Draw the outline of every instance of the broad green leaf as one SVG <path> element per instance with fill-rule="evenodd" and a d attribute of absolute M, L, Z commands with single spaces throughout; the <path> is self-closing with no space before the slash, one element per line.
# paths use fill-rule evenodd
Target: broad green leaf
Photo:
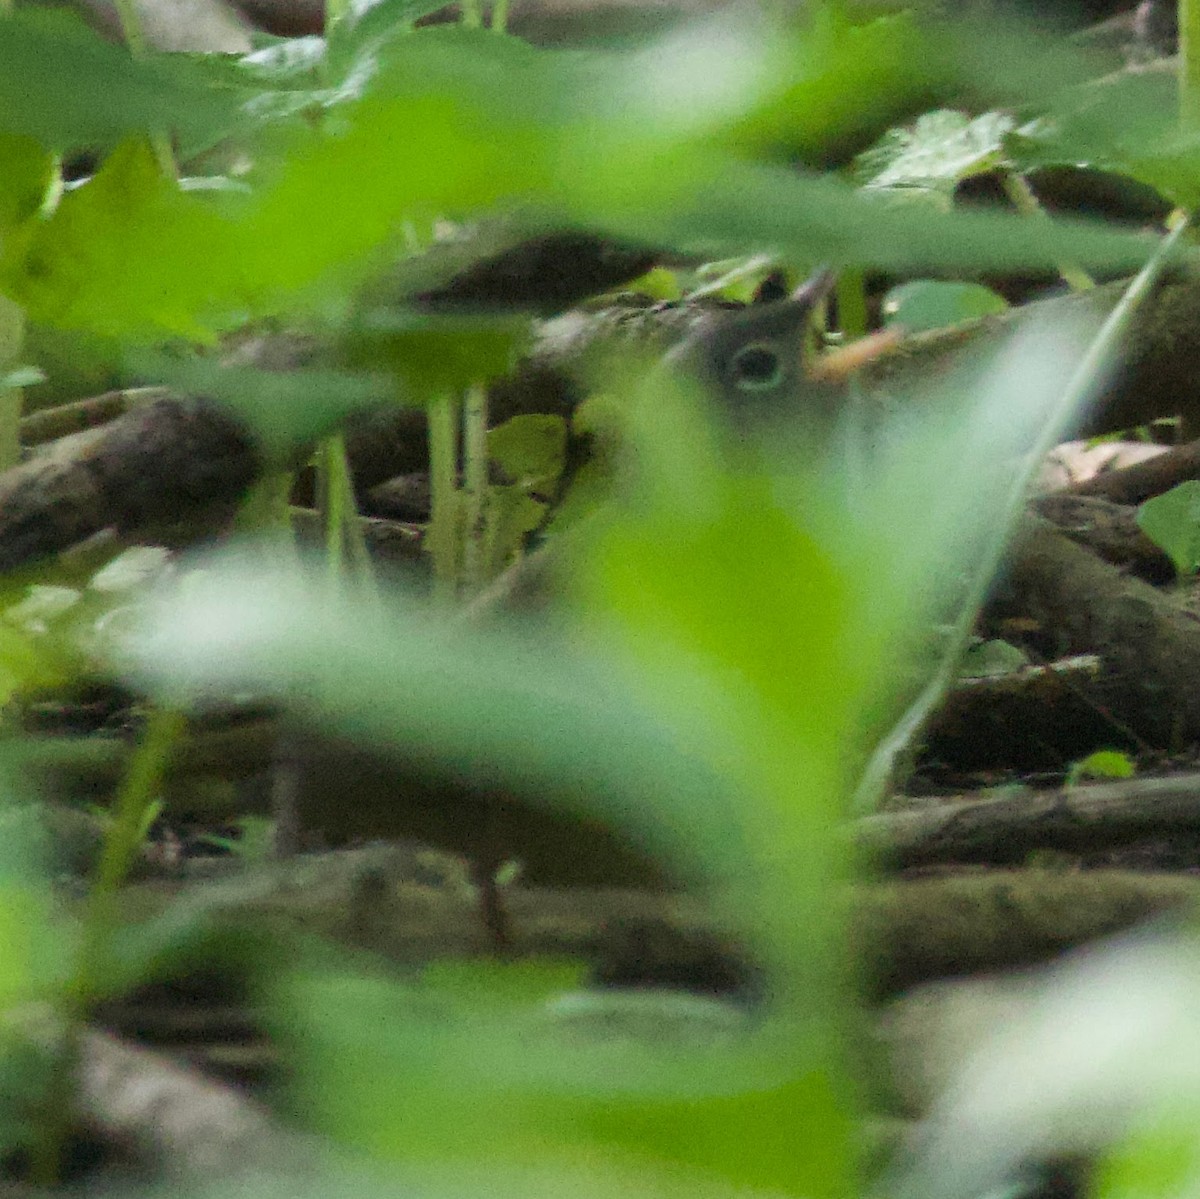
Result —
<path fill-rule="evenodd" d="M 544 135 L 506 119 L 502 110 L 486 114 L 452 92 L 411 97 L 364 100 L 345 116 L 346 127 L 335 134 L 313 134 L 293 145 L 278 180 L 263 191 L 245 230 L 248 273 L 258 281 L 264 298 L 289 293 L 396 240 L 406 220 L 424 230 L 435 216 L 468 213 L 526 195 L 544 197 L 548 187 L 548 144 Z"/>
<path fill-rule="evenodd" d="M 93 180 L 66 195 L 53 216 L 37 225 L 17 256 L 4 258 L 2 283 L 8 296 L 24 306 L 33 320 L 131 340 L 174 333 L 203 337 L 213 303 L 232 306 L 245 291 L 245 278 L 232 226 L 212 207 L 212 201 L 180 192 L 174 181 L 163 177 L 147 144 L 136 138 L 113 153 Z"/>
<path fill-rule="evenodd" d="M 131 134 L 155 129 L 176 131 L 189 138 L 210 140 L 229 129 L 234 121 L 234 99 L 207 86 L 203 71 L 183 56 L 154 56 L 136 61 L 126 49 L 107 41 L 65 11 L 26 6 L 6 18 L 0 45 L 0 130 L 32 138 L 48 150 L 64 151 L 78 147 L 108 146 Z"/>
<path fill-rule="evenodd" d="M 1148 500 L 1139 507 L 1136 522 L 1143 532 L 1170 557 L 1180 578 L 1184 578 L 1196 572 L 1200 565 L 1200 481 L 1192 480 L 1178 485 L 1166 493 Z"/>
<path fill-rule="evenodd" d="M 355 317 L 341 339 L 341 357 L 348 366 L 361 370 L 388 371 L 394 379 L 404 402 L 429 402 L 433 397 L 507 374 L 532 336 L 530 320 L 524 315 L 431 315 L 403 307 L 372 307 Z"/>
<path fill-rule="evenodd" d="M 992 290 L 979 284 L 955 283 L 930 280 L 916 280 L 891 289 L 884 298 L 882 310 L 885 324 L 898 325 L 910 333 L 935 329 L 1005 311 L 1008 307 L 1007 302 Z"/>
<path fill-rule="evenodd" d="M 488 532 L 486 577 L 493 578 L 515 559 L 523 546 L 528 535 L 541 527 L 546 518 L 548 504 L 532 497 L 524 486 L 499 485 L 488 488 Z"/>
<path fill-rule="evenodd" d="M 311 91 L 315 95 L 323 82 L 322 73 L 325 62 L 325 43 L 322 38 L 309 36 L 281 39 L 268 47 L 251 52 L 238 60 L 238 67 L 251 78 L 274 87 L 299 88 Z"/>
<path fill-rule="evenodd" d="M 1107 1153 L 1102 1155 L 1095 1169 L 1092 1186 L 1097 1199 L 1162 1199 L 1194 1192 L 1200 1184 L 1200 1140 L 1196 1135 L 1197 1120 L 1200 1114 L 1197 1102 L 1194 1098 L 1190 1103 L 1168 1104 L 1165 1110 L 1151 1111 L 1138 1127 Z"/>
<path fill-rule="evenodd" d="M 800 20 L 775 52 L 792 55 L 785 75 L 775 59 L 775 79 L 784 84 L 776 96 L 758 105 L 733 125 L 728 145 L 744 154 L 747 146 L 778 152 L 785 147 L 813 166 L 837 159 L 874 140 L 882 131 L 915 115 L 947 72 L 947 64 L 933 52 L 926 31 L 911 13 L 898 13 L 862 23 L 847 19 L 837 5 L 820 5 L 809 20 Z"/>
<path fill-rule="evenodd" d="M 682 151 L 637 159 L 613 144 L 601 155 L 580 144 L 559 179 L 580 222 L 607 228 L 616 235 L 653 244 L 699 242 L 732 250 L 750 241 L 776 246 L 785 257 L 800 262 L 824 261 L 839 264 L 863 264 L 900 273 L 928 273 L 930 268 L 1008 270 L 1038 266 L 1049 268 L 1066 258 L 1098 270 L 1136 270 L 1150 255 L 1153 239 L 1078 220 L 1032 221 L 1015 214 L 967 211 L 939 214 L 919 206 L 890 204 L 882 196 L 867 194 L 834 177 L 805 175 L 792 170 L 715 160 L 712 156 Z"/>
<path fill-rule="evenodd" d="M 55 172 L 54 157 L 33 139 L 26 136 L 0 133 L 0 227 L 8 238 L 24 222 L 35 216 L 42 207 Z"/>
<path fill-rule="evenodd" d="M 303 1062 L 297 1105 L 336 1139 L 388 1160 L 435 1163 L 452 1172 L 473 1161 L 504 1167 L 581 1160 L 596 1170 L 637 1162 L 647 1172 L 688 1170 L 707 1195 L 724 1184 L 820 1195 L 844 1194 L 851 1168 L 836 1150 L 846 1118 L 845 1099 L 818 1078 L 792 1080 L 785 1065 L 792 1053 L 770 1037 L 756 1039 L 749 1024 L 713 1036 L 711 1024 L 700 1027 L 683 1003 L 659 1005 L 655 1034 L 621 1037 L 609 1026 L 591 1040 L 535 1001 L 539 990 L 562 974 L 524 966 L 517 990 L 479 970 L 459 971 L 470 991 L 429 973 L 417 986 L 335 975 L 297 975 L 277 989 L 279 1027 Z M 654 1023 L 654 1013 L 643 1012 L 643 1022 Z"/>
<path fill-rule="evenodd" d="M 1083 86 L 1063 96 L 1058 107 L 1038 119 L 1026 123 L 1006 139 L 1012 158 L 1025 168 L 1063 163 L 1080 164 L 1121 174 L 1148 185 L 1180 207 L 1193 207 L 1200 192 L 1200 146 L 1194 133 L 1180 127 L 1177 117 L 1177 85 L 1173 74 L 1157 71 L 1126 71 Z"/>
<path fill-rule="evenodd" d="M 372 69 L 371 60 L 386 52 L 393 39 L 405 36 L 412 31 L 415 21 L 440 10 L 437 0 L 382 0 L 368 8 L 361 9 L 336 24 L 329 38 L 327 56 L 328 65 L 335 78 L 343 80 Z"/>
<path fill-rule="evenodd" d="M 183 364 L 147 355 L 134 357 L 134 363 L 187 394 L 202 394 L 222 404 L 246 426 L 267 462 L 275 466 L 293 468 L 309 454 L 318 440 L 342 427 L 351 417 L 377 409 L 395 398 L 395 381 L 383 375 L 315 367 L 282 372 L 230 367 L 203 360 Z"/>
<path fill-rule="evenodd" d="M 975 111 L 1040 104 L 1058 110 L 1078 103 L 1072 89 L 1108 70 L 1106 56 L 1082 49 L 1061 37 L 1048 37 L 1036 22 L 1018 23 L 992 7 L 984 15 L 963 17 L 960 10 L 938 12 L 928 20 L 912 10 L 872 17 L 854 14 L 852 6 L 831 3 L 798 8 L 796 20 L 768 29 L 774 89 L 761 99 L 761 89 L 749 92 L 752 107 L 741 121 L 732 123 L 733 135 L 728 143 L 734 150 L 787 151 L 813 166 L 846 162 L 892 127 L 903 125 L 924 111 L 962 102 L 966 93 Z"/>
<path fill-rule="evenodd" d="M 276 572 L 252 543 L 188 582 L 165 610 L 152 614 L 149 634 L 125 647 L 144 682 L 172 704 L 202 693 L 277 693 L 299 717 L 330 733 L 427 763 L 430 770 L 489 787 L 504 785 L 530 803 L 557 806 L 595 817 L 682 863 L 686 870 L 731 868 L 740 853 L 739 817 L 724 783 L 706 763 L 690 758 L 650 712 L 632 700 L 602 661 L 521 637 L 473 636 L 454 623 L 429 620 L 412 598 L 398 594 L 390 605 L 332 596 L 319 582 Z"/>
<path fill-rule="evenodd" d="M 854 164 L 854 176 L 864 187 L 879 189 L 925 189 L 950 199 L 959 183 L 973 175 L 993 169 L 1003 161 L 1003 138 L 1014 126 L 1015 120 L 1005 113 L 987 113 L 975 118 L 950 110 L 941 110 L 920 116 L 912 129 L 892 130 L 870 149 L 859 155 Z"/>
<path fill-rule="evenodd" d="M 564 468 L 567 440 L 567 426 L 562 416 L 530 414 L 511 418 L 503 424 L 488 431 L 488 454 L 509 478 L 528 486 L 546 485 L 558 479 Z"/>

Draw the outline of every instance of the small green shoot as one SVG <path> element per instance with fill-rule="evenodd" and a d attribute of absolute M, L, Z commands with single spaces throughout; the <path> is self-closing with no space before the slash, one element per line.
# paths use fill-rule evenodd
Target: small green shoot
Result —
<path fill-rule="evenodd" d="M 1122 751 L 1110 750 L 1099 750 L 1072 764 L 1068 771 L 1063 785 L 1069 789 L 1088 779 L 1123 779 L 1132 778 L 1136 772 L 1136 764 L 1130 756 Z"/>

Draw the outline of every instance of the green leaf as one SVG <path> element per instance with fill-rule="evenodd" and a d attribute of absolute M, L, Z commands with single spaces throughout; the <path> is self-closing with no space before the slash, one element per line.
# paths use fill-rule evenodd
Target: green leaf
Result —
<path fill-rule="evenodd" d="M 408 987 L 334 973 L 295 975 L 277 989 L 276 1019 L 281 1033 L 303 1062 L 296 1104 L 328 1134 L 383 1159 L 435 1165 L 453 1175 L 470 1163 L 486 1164 L 503 1175 L 514 1166 L 545 1168 L 584 1161 L 611 1184 L 611 1170 L 637 1165 L 643 1188 L 685 1170 L 706 1195 L 757 1184 L 774 1193 L 835 1194 L 846 1184 L 851 1164 L 837 1153 L 846 1117 L 824 1079 L 791 1080 L 779 1063 L 792 1055 L 770 1036 L 756 1041 L 747 1025 L 729 1021 L 715 1037 L 711 1020 L 701 1025 L 687 1002 L 660 1002 L 655 1021 L 642 1005 L 643 1023 L 654 1027 L 650 1035 L 615 1036 L 611 1027 L 589 1041 L 577 1025 L 537 999 L 570 976 L 535 964 L 518 968 L 455 970 L 449 987 L 441 969 Z"/>
<path fill-rule="evenodd" d="M 233 98 L 209 87 L 202 70 L 184 56 L 151 56 L 136 61 L 127 50 L 104 39 L 65 11 L 26 6 L 6 17 L 0 45 L 0 130 L 31 138 L 48 150 L 64 151 L 78 147 L 108 146 L 125 136 L 154 129 L 177 131 L 187 137 L 211 140 L 233 126 Z"/>
<path fill-rule="evenodd" d="M 1011 673 L 1029 665 L 1029 660 L 1026 654 L 1015 646 L 1002 640 L 993 639 L 969 647 L 963 656 L 959 669 L 959 678 L 983 678 L 1000 676 Z"/>
<path fill-rule="evenodd" d="M 1066 785 L 1071 786 L 1086 778 L 1100 778 L 1121 779 L 1134 777 L 1136 766 L 1127 753 L 1111 750 L 1099 750 L 1072 764 L 1067 776 Z"/>
<path fill-rule="evenodd" d="M 1130 270 L 1141 266 L 1153 249 L 1153 238 L 1079 220 L 1031 221 L 1015 214 L 979 211 L 932 212 L 925 206 L 890 204 L 884 195 L 863 192 L 836 178 L 718 159 L 691 151 L 660 151 L 643 159 L 631 155 L 629 147 L 609 146 L 602 157 L 580 142 L 558 180 L 579 222 L 606 228 L 615 235 L 656 244 L 687 243 L 689 239 L 733 251 L 752 241 L 777 247 L 782 255 L 799 262 L 827 261 L 836 264 L 867 264 L 879 270 L 925 274 L 932 269 L 1009 270 L 1039 266 L 1050 269 L 1066 258 L 1097 270 Z"/>
<path fill-rule="evenodd" d="M 1137 1127 L 1100 1158 L 1093 1183 L 1096 1199 L 1165 1199 L 1193 1191 L 1200 1182 L 1200 1144 L 1195 1135 L 1196 1123 L 1200 1110 L 1194 1097 L 1190 1103 L 1170 1103 L 1138 1122 Z"/>
<path fill-rule="evenodd" d="M 587 971 L 580 963 L 543 959 L 527 961 L 446 961 L 427 965 L 420 976 L 424 990 L 437 995 L 439 1001 L 456 1007 L 466 1013 L 486 1016 L 504 1008 L 517 1011 L 585 984 Z"/>
<path fill-rule="evenodd" d="M 488 489 L 488 532 L 486 578 L 493 578 L 512 562 L 522 548 L 528 535 L 541 527 L 547 515 L 547 504 L 532 497 L 524 486 L 493 486 Z"/>
<path fill-rule="evenodd" d="M 175 333 L 204 336 L 211 300 L 230 305 L 247 289 L 231 226 L 215 211 L 211 200 L 180 192 L 174 181 L 163 177 L 146 142 L 135 138 L 113 153 L 92 181 L 66 195 L 51 219 L 38 223 L 16 258 L 7 253 L 3 265 L 4 288 L 12 299 L 25 306 L 33 320 L 132 339 Z"/>
<path fill-rule="evenodd" d="M 256 50 L 239 58 L 237 62 L 238 68 L 260 84 L 268 84 L 276 88 L 299 88 L 309 91 L 315 99 L 323 82 L 322 73 L 326 59 L 324 39 L 313 36 L 281 39 L 268 47 Z"/>
<path fill-rule="evenodd" d="M 530 414 L 511 418 L 503 424 L 488 431 L 488 455 L 509 478 L 526 487 L 536 488 L 555 481 L 561 476 L 565 462 L 567 439 L 567 426 L 562 416 Z"/>
<path fill-rule="evenodd" d="M 1171 558 L 1178 575 L 1183 578 L 1195 573 L 1200 566 L 1200 481 L 1190 480 L 1176 486 L 1166 493 L 1148 500 L 1138 508 L 1137 523 L 1140 529 Z"/>
<path fill-rule="evenodd" d="M 278 468 L 292 468 L 311 451 L 317 441 L 340 428 L 352 417 L 377 409 L 395 398 L 395 381 L 385 376 L 315 367 L 288 371 L 273 371 L 229 367 L 207 360 L 180 363 L 158 355 L 133 355 L 130 360 L 147 373 L 187 394 L 202 394 L 222 404 L 246 426 L 267 462 Z"/>
<path fill-rule="evenodd" d="M 973 119 L 958 111 L 940 110 L 920 116 L 913 128 L 889 131 L 875 146 L 859 155 L 854 164 L 854 176 L 864 187 L 878 189 L 923 189 L 938 193 L 949 201 L 960 182 L 974 175 L 992 170 L 1004 161 L 1004 137 L 1015 125 L 1014 119 L 1006 113 L 986 113 Z"/>
<path fill-rule="evenodd" d="M 371 68 L 371 59 L 384 53 L 393 39 L 409 35 L 416 20 L 441 10 L 437 0 L 380 0 L 380 2 L 348 14 L 346 18 L 337 22 L 330 36 L 328 46 L 328 66 L 335 79 L 344 80 Z"/>
<path fill-rule="evenodd" d="M 989 288 L 977 284 L 955 283 L 927 280 L 917 280 L 890 289 L 883 299 L 884 324 L 902 326 L 906 331 L 915 332 L 939 328 L 1004 311 L 1008 308 L 1007 302 Z"/>
<path fill-rule="evenodd" d="M 55 158 L 32 138 L 11 134 L 0 134 L 0 230 L 4 230 L 8 237 L 22 223 L 37 215 L 46 199 L 47 193 L 55 174 Z"/>
<path fill-rule="evenodd" d="M 281 696 L 298 716 L 329 733 L 423 762 L 430 771 L 489 788 L 503 785 L 532 804 L 553 805 L 591 816 L 680 862 L 689 874 L 708 863 L 732 863 L 740 851 L 739 816 L 724 784 L 704 762 L 692 758 L 589 655 L 513 637 L 471 635 L 453 622 L 426 619 L 419 604 L 401 592 L 382 605 L 351 597 L 334 598 L 320 580 L 273 572 L 253 542 L 214 564 L 177 596 L 171 612 L 153 613 L 148 637 L 129 643 L 139 675 L 163 700 L 185 705 L 197 693 L 250 691 Z"/>
<path fill-rule="evenodd" d="M 372 307 L 353 319 L 341 342 L 341 357 L 349 367 L 390 372 L 405 402 L 427 402 L 439 395 L 507 374 L 532 336 L 529 318 L 522 315 L 432 315 L 400 307 Z"/>
<path fill-rule="evenodd" d="M 1006 139 L 1009 152 L 1022 169 L 1059 164 L 1085 165 L 1129 177 L 1153 188 L 1179 207 L 1193 207 L 1200 193 L 1200 144 L 1195 133 L 1181 126 L 1177 118 L 1177 84 L 1173 74 L 1159 71 L 1121 71 L 1065 94 L 1056 110 L 1023 125 Z"/>
<path fill-rule="evenodd" d="M 811 20 L 799 20 L 776 55 L 786 47 L 792 55 L 787 76 L 776 67 L 775 78 L 784 84 L 776 96 L 765 99 L 733 127 L 733 145 L 787 148 L 809 163 L 819 163 L 837 155 L 843 147 L 869 140 L 881 130 L 906 119 L 944 73 L 945 63 L 937 60 L 924 31 L 912 13 L 898 13 L 863 23 L 847 19 L 832 5 L 815 6 Z"/>

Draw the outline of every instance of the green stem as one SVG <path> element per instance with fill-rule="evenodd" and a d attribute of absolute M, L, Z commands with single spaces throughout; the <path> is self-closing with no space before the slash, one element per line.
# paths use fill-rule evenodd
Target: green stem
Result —
<path fill-rule="evenodd" d="M 151 710 L 140 741 L 129 760 L 128 767 L 115 796 L 111 822 L 107 828 L 99 863 L 86 905 L 78 963 L 71 990 L 81 1004 L 86 1005 L 95 995 L 116 922 L 116 896 L 143 841 L 147 825 L 152 816 L 172 753 L 184 730 L 185 719 L 181 712 L 171 707 L 155 706 Z"/>
<path fill-rule="evenodd" d="M 1013 168 L 1003 168 L 1000 173 L 1001 182 L 1007 197 L 1017 211 L 1023 216 L 1046 220 L 1046 214 L 1027 180 Z M 1058 264 L 1059 273 L 1074 293 L 1085 291 L 1094 287 L 1095 283 L 1089 274 L 1076 264 L 1066 262 Z"/>
<path fill-rule="evenodd" d="M 1200 5 L 1193 0 L 1178 0 L 1178 82 L 1180 121 L 1184 130 L 1192 131 L 1200 124 L 1200 58 L 1197 54 L 1197 49 L 1200 45 Z"/>
<path fill-rule="evenodd" d="M 466 28 L 481 28 L 483 21 L 483 0 L 461 0 L 461 25 Z"/>
<path fill-rule="evenodd" d="M 357 579 L 366 584 L 369 593 L 375 593 L 374 570 L 360 520 L 344 435 L 339 432 L 322 442 L 318 456 L 318 510 L 324 517 L 327 570 L 331 583 L 338 585 L 348 564 Z"/>
<path fill-rule="evenodd" d="M 435 595 L 441 600 L 453 600 L 458 590 L 459 534 L 459 500 L 457 480 L 458 405 L 455 398 L 447 395 L 432 400 L 428 410 L 431 502 L 431 517 L 426 536 L 427 547 L 433 559 L 435 586 Z"/>
<path fill-rule="evenodd" d="M 860 269 L 846 269 L 839 273 L 836 286 L 837 307 L 839 330 L 847 339 L 861 337 L 867 333 L 868 321 L 864 272 Z"/>
<path fill-rule="evenodd" d="M 323 521 L 327 572 L 330 580 L 335 584 L 341 579 L 343 571 L 343 529 L 346 519 L 346 498 L 344 482 L 345 449 L 344 440 L 339 433 L 322 441 L 317 454 L 316 508 Z"/>
<path fill-rule="evenodd" d="M 20 424 L 23 402 L 23 390 L 19 387 L 0 387 L 0 470 L 15 466 L 20 460 Z M 23 307 L 0 295 L 0 371 L 10 371 L 19 364 L 25 336 L 25 315 Z"/>
<path fill-rule="evenodd" d="M 509 8 L 509 0 L 494 0 L 491 11 L 491 29 L 498 34 L 503 34 L 507 32 L 507 27 Z"/>
<path fill-rule="evenodd" d="M 112 822 L 107 831 L 96 878 L 91 891 L 88 918 L 85 922 L 85 943 L 98 948 L 105 944 L 108 930 L 105 905 L 123 882 L 142 841 L 148 815 L 158 796 L 173 749 L 183 733 L 185 722 L 183 714 L 174 708 L 157 705 L 151 709 L 143 735 L 130 760 L 128 769 L 115 798 Z"/>
<path fill-rule="evenodd" d="M 80 1035 L 83 1025 L 83 1011 L 69 1001 L 64 1003 L 62 1013 L 65 1023 L 61 1041 L 52 1050 L 51 1075 L 43 1101 L 44 1106 L 36 1125 L 29 1149 L 29 1183 L 40 1190 L 54 1187 L 60 1182 L 67 1145 L 76 1125 L 76 1083 L 80 1058 Z"/>
<path fill-rule="evenodd" d="M 276 471 L 263 476 L 253 484 L 243 499 L 234 521 L 235 531 L 264 536 L 277 553 L 280 564 L 295 564 L 297 553 L 291 522 L 289 501 L 294 482 L 293 473 Z"/>
<path fill-rule="evenodd" d="M 135 0 L 115 0 L 115 7 L 124 41 L 133 56 L 139 58 L 146 55 L 147 45 Z"/>
<path fill-rule="evenodd" d="M 78 1035 L 92 1003 L 100 991 L 118 922 L 117 895 L 144 837 L 146 827 L 153 813 L 170 757 L 184 729 L 184 716 L 174 708 L 153 707 L 141 740 L 134 752 L 114 802 L 113 818 L 107 830 L 96 875 L 86 903 L 73 979 L 63 994 L 58 1010 L 64 1024 L 63 1041 L 57 1048 L 44 1116 L 31 1151 L 30 1179 L 37 1185 L 48 1186 L 58 1180 L 66 1144 L 74 1125 L 74 1094 L 79 1054 Z"/>
<path fill-rule="evenodd" d="M 325 13 L 324 32 L 327 39 L 333 29 L 346 15 L 349 10 L 348 0 L 325 0 Z"/>
<path fill-rule="evenodd" d="M 463 459 L 465 522 L 463 549 L 463 577 L 469 593 L 474 595 L 484 583 L 487 536 L 488 453 L 487 442 L 488 407 L 486 386 L 476 384 L 467 389 L 464 405 Z"/>
<path fill-rule="evenodd" d="M 131 55 L 135 58 L 142 58 L 146 56 L 148 48 L 135 0 L 114 0 L 122 35 Z M 163 130 L 150 130 L 149 141 L 157 162 L 166 177 L 176 179 L 178 175 L 178 169 L 170 139 Z"/>

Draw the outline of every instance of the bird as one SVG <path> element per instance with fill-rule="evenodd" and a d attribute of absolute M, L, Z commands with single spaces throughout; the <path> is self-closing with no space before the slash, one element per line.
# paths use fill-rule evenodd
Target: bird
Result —
<path fill-rule="evenodd" d="M 194 722 L 171 764 L 164 786 L 165 809 L 179 817 L 202 815 L 214 796 L 228 806 L 222 813 L 207 812 L 207 819 L 232 817 L 236 810 L 274 814 L 287 853 L 313 843 L 332 847 L 369 839 L 392 838 L 419 842 L 467 858 L 479 888 L 483 921 L 498 948 L 508 943 L 510 933 L 496 884 L 497 872 L 506 862 L 518 862 L 522 880 L 536 886 L 667 889 L 694 882 L 683 863 L 667 860 L 637 832 L 586 814 L 586 805 L 556 803 L 557 797 L 488 781 L 486 769 L 458 778 L 394 749 L 358 744 L 279 712 L 260 710 Z M 719 408 L 741 427 L 773 411 L 792 411 L 803 401 L 805 349 L 813 310 L 828 290 L 832 276 L 822 270 L 785 298 L 709 313 L 668 357 L 672 368 L 687 372 L 717 393 Z M 129 760 L 128 741 L 111 737 L 73 765 L 57 760 L 55 789 L 95 801 L 111 788 Z M 205 780 L 235 783 L 235 788 L 206 786 Z"/>

